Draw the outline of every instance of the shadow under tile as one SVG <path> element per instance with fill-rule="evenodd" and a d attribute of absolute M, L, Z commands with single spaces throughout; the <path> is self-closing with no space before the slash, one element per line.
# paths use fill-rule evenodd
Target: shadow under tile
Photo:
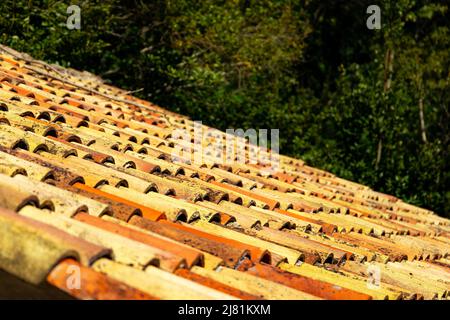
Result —
<path fill-rule="evenodd" d="M 32 285 L 0 269 L 0 300 L 36 300 L 71 300 L 74 298 L 62 291 L 48 284 L 47 283 L 39 286 Z"/>

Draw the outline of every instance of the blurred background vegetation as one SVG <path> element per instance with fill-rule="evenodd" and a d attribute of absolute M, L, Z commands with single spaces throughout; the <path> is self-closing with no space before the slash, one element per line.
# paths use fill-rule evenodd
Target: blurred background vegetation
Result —
<path fill-rule="evenodd" d="M 407 201 L 449 216 L 450 210 L 449 56 L 450 46 L 448 2 L 435 0 L 380 0 L 376 1 L 356 0 L 211 0 L 193 1 L 183 0 L 127 1 L 117 0 L 63 1 L 1 0 L 0 5 L 0 42 L 40 59 L 96 73 L 115 85 L 129 90 L 142 89 L 137 95 L 172 110 L 188 115 L 193 119 L 218 128 L 280 128 L 280 152 L 301 158 L 311 165 L 325 169 L 345 178 L 368 185 L 377 190 L 398 196 Z M 65 10 L 72 3 L 81 7 L 81 30 L 69 30 L 65 25 L 68 15 Z M 381 7 L 381 30 L 368 30 L 366 9 L 372 3 Z"/>

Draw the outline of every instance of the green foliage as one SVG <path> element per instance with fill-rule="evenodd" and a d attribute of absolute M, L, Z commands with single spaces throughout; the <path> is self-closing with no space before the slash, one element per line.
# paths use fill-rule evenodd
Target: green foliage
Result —
<path fill-rule="evenodd" d="M 250 6 L 234 1 L 218 1 L 206 0 L 194 5 L 187 1 L 177 1 L 169 8 L 171 43 L 180 55 L 180 62 L 169 69 L 171 78 L 182 82 L 172 90 L 175 100 L 172 105 L 181 112 L 191 114 L 209 124 L 223 129 L 240 127 L 265 128 L 279 128 L 285 124 L 287 115 L 293 113 L 291 97 L 298 89 L 294 65 L 301 62 L 304 39 L 310 31 L 306 19 L 302 19 L 302 11 L 292 5 L 290 1 L 259 1 Z M 285 134 L 285 144 L 291 134 Z"/>
<path fill-rule="evenodd" d="M 442 3 L 430 4 L 426 1 L 405 1 L 386 2 L 380 11 L 389 18 L 382 29 L 371 34 L 372 39 L 362 48 L 358 40 L 366 31 L 359 30 L 358 21 L 352 26 L 357 32 L 349 37 L 356 37 L 354 47 L 364 54 L 364 61 L 347 53 L 338 60 L 341 64 L 333 69 L 333 64 L 329 65 L 327 72 L 334 74 L 334 83 L 326 82 L 321 87 L 313 83 L 311 87 L 330 91 L 321 95 L 323 109 L 311 119 L 314 124 L 306 135 L 296 140 L 294 154 L 301 155 L 310 162 L 350 179 L 359 181 L 381 191 L 394 194 L 409 201 L 435 210 L 445 215 L 450 213 L 449 192 L 450 179 L 449 166 L 450 153 L 449 136 L 449 50 L 450 44 L 449 31 L 445 17 L 448 8 Z M 389 52 L 393 52 L 392 64 L 393 68 L 392 77 L 385 62 Z M 420 121 L 420 100 L 423 106 L 424 124 L 423 130 Z M 332 37 L 340 37 L 340 30 L 332 29 Z M 350 10 L 344 6 L 339 8 L 345 15 Z M 335 10 L 332 15 L 340 15 Z M 421 131 L 425 132 L 425 141 Z"/>
<path fill-rule="evenodd" d="M 142 88 L 138 95 L 175 111 L 190 115 L 194 119 L 219 128 L 280 128 L 281 151 L 303 159 L 314 165 L 446 215 L 450 214 L 449 53 L 448 3 L 442 0 L 414 0 L 380 1 L 382 30 L 368 30 L 366 26 L 368 0 L 335 1 L 287 0 L 214 0 L 192 1 L 187 0 L 153 1 L 98 0 L 94 1 L 4 0 L 0 4 L 0 42 L 39 58 L 99 74 L 116 85 L 132 90 Z M 68 30 L 65 25 L 67 17 L 66 7 L 71 4 L 81 5 L 82 30 Z M 420 108 L 423 112 L 423 126 L 421 122 Z"/>

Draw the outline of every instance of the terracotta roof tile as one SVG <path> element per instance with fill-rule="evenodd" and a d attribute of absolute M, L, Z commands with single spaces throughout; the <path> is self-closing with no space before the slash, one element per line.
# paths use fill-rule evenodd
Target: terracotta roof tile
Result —
<path fill-rule="evenodd" d="M 99 300 L 155 300 L 156 298 L 135 288 L 113 279 L 90 268 L 84 266 L 72 259 L 64 259 L 53 268 L 46 279 L 48 283 L 78 299 Z M 74 274 L 74 269 L 80 276 L 79 288 L 70 284 Z"/>
<path fill-rule="evenodd" d="M 407 299 L 447 299 L 450 291 L 450 221 L 396 198 L 307 165 L 301 160 L 279 155 L 279 169 L 267 172 L 271 155 L 243 139 L 203 125 L 201 141 L 194 141 L 196 125 L 193 120 L 132 96 L 125 91 L 106 84 L 93 75 L 72 70 L 60 74 L 61 67 L 47 68 L 41 62 L 29 65 L 17 55 L 0 54 L 0 235 L 0 278 L 5 275 L 27 285 L 23 296 L 46 292 L 79 299 Z M 201 148 L 211 151 L 197 164 L 193 153 L 175 157 L 174 153 L 179 146 L 199 152 Z M 80 270 L 81 290 L 74 290 L 67 286 L 68 270 Z M 186 130 L 190 140 L 183 142 L 174 138 L 176 129 Z M 243 162 L 236 161 L 237 154 L 227 157 L 221 152 L 245 150 Z M 227 141 L 233 143 L 213 152 L 210 147 Z M 373 286 L 374 272 L 380 272 L 379 286 Z M 255 163 L 249 159 L 256 151 L 262 157 Z"/>
<path fill-rule="evenodd" d="M 305 292 L 282 285 L 276 282 L 252 275 L 246 272 L 242 272 L 224 267 L 223 268 L 219 268 L 215 271 L 212 271 L 196 267 L 191 270 L 198 274 L 212 279 L 227 285 L 229 285 L 244 291 L 251 292 L 255 295 L 265 299 L 290 300 L 296 299 L 317 300 L 320 298 Z"/>
<path fill-rule="evenodd" d="M 238 299 L 230 295 L 176 275 L 159 269 L 154 267 L 149 267 L 144 271 L 140 270 L 106 259 L 100 259 L 94 263 L 93 268 L 97 271 L 104 273 L 117 280 L 123 282 L 144 292 L 162 299 L 179 299 L 202 300 L 214 299 L 227 300 L 231 300 Z"/>
<path fill-rule="evenodd" d="M 0 237 L 1 246 L 2 250 L 0 254 L 0 268 L 15 275 L 24 280 L 37 285 L 45 281 L 48 274 L 59 261 L 64 258 L 73 258 L 78 260 L 84 265 L 88 266 L 94 262 L 98 258 L 109 254 L 109 250 L 104 247 L 89 243 L 82 239 L 70 235 L 47 224 L 36 221 L 30 218 L 20 216 L 13 212 L 4 209 L 0 209 L 0 226 L 1 230 Z"/>

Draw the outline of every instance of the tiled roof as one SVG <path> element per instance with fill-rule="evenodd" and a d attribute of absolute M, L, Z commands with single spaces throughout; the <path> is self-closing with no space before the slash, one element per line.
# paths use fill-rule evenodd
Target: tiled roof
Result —
<path fill-rule="evenodd" d="M 211 153 L 203 164 L 171 156 L 175 147 L 173 131 L 180 128 L 193 135 L 194 122 L 187 117 L 176 114 L 107 84 L 91 74 L 46 64 L 2 46 L 0 61 L 0 297 L 62 297 L 84 299 L 426 299 L 446 299 L 450 288 L 450 221 L 426 210 L 312 167 L 297 159 L 281 156 L 277 172 L 264 172 L 265 163 L 222 163 Z M 203 126 L 205 133 L 201 145 L 228 138 L 221 131 Z M 235 137 L 235 142 L 251 150 L 248 143 Z M 188 141 L 189 147 L 200 147 Z"/>

